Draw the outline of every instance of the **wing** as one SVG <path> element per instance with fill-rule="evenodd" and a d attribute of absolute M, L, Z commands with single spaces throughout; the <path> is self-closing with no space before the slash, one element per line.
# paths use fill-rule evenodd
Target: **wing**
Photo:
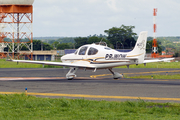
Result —
<path fill-rule="evenodd" d="M 86 68 L 96 68 L 94 66 L 90 65 L 77 64 L 73 63 L 69 63 L 55 62 L 40 61 L 36 61 L 24 60 L 6 60 L 9 61 L 16 62 L 25 63 L 40 64 L 46 65 L 61 66 L 73 67 Z"/>
<path fill-rule="evenodd" d="M 154 59 L 144 60 L 143 64 L 144 63 L 157 62 L 168 62 L 172 60 L 174 60 L 174 58 L 165 58 L 161 59 Z"/>

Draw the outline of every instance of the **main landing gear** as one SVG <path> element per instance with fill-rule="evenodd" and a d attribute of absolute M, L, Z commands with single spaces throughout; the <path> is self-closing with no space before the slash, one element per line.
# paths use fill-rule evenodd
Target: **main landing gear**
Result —
<path fill-rule="evenodd" d="M 76 74 L 75 74 L 78 69 L 79 68 L 75 68 L 71 67 L 69 71 L 66 75 L 66 77 L 68 80 L 72 80 L 75 76 L 76 78 Z"/>
<path fill-rule="evenodd" d="M 72 80 L 75 76 L 76 78 L 76 74 L 75 74 L 78 69 L 78 68 L 71 67 L 69 71 L 66 75 L 66 77 L 68 80 Z M 113 72 L 112 69 L 108 69 L 113 75 L 113 77 L 114 79 L 123 78 L 123 75 L 122 75 L 117 72 Z"/>
<path fill-rule="evenodd" d="M 112 69 L 109 69 L 109 70 L 113 75 L 113 77 L 114 79 L 123 78 L 123 75 L 122 75 L 117 72 L 113 72 Z"/>

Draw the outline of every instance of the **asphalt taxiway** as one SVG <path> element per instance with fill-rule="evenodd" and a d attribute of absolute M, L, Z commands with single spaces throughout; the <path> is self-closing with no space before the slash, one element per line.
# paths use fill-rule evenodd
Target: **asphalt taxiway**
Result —
<path fill-rule="evenodd" d="M 45 68 L 41 69 L 31 69 L 0 69 L 0 93 L 4 94 L 23 93 L 26 87 L 29 95 L 34 95 L 44 97 L 53 97 L 60 98 L 58 97 L 77 98 L 82 98 L 100 100 L 111 100 L 116 101 L 133 100 L 142 99 L 146 101 L 161 102 L 180 102 L 180 80 L 157 80 L 149 78 L 150 79 L 129 79 L 123 78 L 116 80 L 112 79 L 111 73 L 107 70 L 99 70 L 96 72 L 79 70 L 77 73 L 78 77 L 72 80 L 66 80 L 65 76 L 69 69 L 50 68 L 46 69 Z M 130 75 L 153 74 L 180 74 L 180 69 L 146 69 L 114 69 L 114 71 L 125 74 Z"/>

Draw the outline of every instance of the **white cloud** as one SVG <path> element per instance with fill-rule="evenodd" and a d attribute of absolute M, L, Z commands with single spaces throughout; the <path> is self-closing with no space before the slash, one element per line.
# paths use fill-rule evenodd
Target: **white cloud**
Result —
<path fill-rule="evenodd" d="M 117 4 L 116 0 L 107 0 L 106 2 L 109 8 L 115 11 L 115 12 L 119 11 L 116 5 L 117 5 L 116 2 Z"/>

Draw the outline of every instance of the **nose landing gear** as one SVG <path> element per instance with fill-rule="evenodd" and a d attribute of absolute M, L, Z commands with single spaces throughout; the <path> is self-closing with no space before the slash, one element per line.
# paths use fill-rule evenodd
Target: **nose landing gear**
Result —
<path fill-rule="evenodd" d="M 76 74 L 75 74 L 78 69 L 79 68 L 75 68 L 71 67 L 69 71 L 66 75 L 66 77 L 68 80 L 72 80 L 75 76 L 76 78 Z"/>

